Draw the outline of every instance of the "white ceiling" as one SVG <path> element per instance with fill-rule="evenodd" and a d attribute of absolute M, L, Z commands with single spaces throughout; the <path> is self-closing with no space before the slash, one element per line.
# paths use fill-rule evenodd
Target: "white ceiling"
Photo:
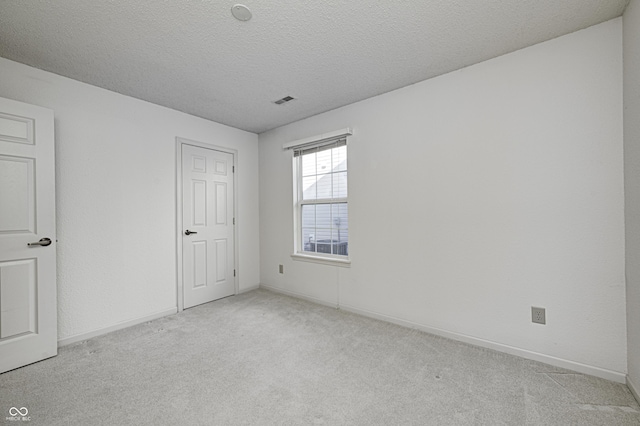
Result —
<path fill-rule="evenodd" d="M 596 24 L 620 16 L 629 0 L 388 0 L 373 2 L 369 0 L 286 0 L 270 1 L 240 0 L 252 10 L 253 18 L 245 23 L 234 19 L 230 12 L 235 1 L 211 0 L 102 0 L 0 0 L 0 56 L 74 79 L 242 129 L 257 133 L 423 80 Z M 272 102 L 289 94 L 297 99 L 279 107 Z"/>

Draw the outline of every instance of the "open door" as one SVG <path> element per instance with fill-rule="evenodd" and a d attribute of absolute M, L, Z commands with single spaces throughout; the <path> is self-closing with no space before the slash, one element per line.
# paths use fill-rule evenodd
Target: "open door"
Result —
<path fill-rule="evenodd" d="M 11 100 L 0 98 L 0 373 L 57 355 L 56 255 L 54 139 L 54 118 L 51 110 Z"/>

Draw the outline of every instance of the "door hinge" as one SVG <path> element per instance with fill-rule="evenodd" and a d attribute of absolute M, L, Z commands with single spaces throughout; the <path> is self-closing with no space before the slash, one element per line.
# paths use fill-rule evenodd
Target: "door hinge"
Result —
<path fill-rule="evenodd" d="M 234 278 L 236 275 L 236 271 L 234 268 Z"/>
<path fill-rule="evenodd" d="M 233 225 L 235 225 L 235 218 L 233 218 Z"/>
<path fill-rule="evenodd" d="M 232 166 L 232 173 L 235 173 L 235 166 Z"/>

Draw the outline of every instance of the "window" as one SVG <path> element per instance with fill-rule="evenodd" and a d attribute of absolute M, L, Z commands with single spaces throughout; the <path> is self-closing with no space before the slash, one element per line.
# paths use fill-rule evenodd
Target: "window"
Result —
<path fill-rule="evenodd" d="M 347 260 L 349 255 L 348 191 L 347 186 L 347 142 L 344 134 L 342 137 L 294 147 L 295 213 L 296 220 L 295 227 L 295 254 L 338 260 Z"/>

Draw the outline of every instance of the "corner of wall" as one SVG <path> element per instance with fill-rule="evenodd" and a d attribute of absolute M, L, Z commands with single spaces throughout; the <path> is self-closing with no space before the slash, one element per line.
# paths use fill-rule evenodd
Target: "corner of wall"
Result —
<path fill-rule="evenodd" d="M 623 15 L 623 63 L 624 125 L 625 223 L 625 259 L 627 334 L 627 384 L 637 399 L 639 394 L 640 376 L 640 262 L 638 258 L 640 254 L 640 198 L 637 194 L 640 190 L 640 175 L 638 171 L 640 164 L 640 122 L 636 119 L 640 113 L 640 1 L 630 1 Z"/>
<path fill-rule="evenodd" d="M 626 383 L 629 389 L 635 398 L 638 402 L 640 405 L 640 388 L 635 385 L 631 378 L 627 375 L 626 379 Z"/>

